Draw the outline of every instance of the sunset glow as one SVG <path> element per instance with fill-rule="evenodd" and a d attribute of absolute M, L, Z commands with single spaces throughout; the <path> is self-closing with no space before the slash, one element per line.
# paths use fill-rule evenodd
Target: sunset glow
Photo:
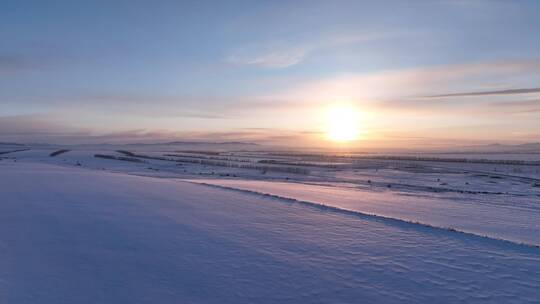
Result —
<path fill-rule="evenodd" d="M 358 111 L 353 106 L 341 105 L 339 106 L 334 106 L 327 109 L 326 116 L 326 138 L 332 141 L 339 142 L 349 142 L 358 139 L 359 133 L 359 122 L 360 116 Z"/>
<path fill-rule="evenodd" d="M 242 141 L 258 144 L 268 144 L 295 149 L 337 148 L 365 149 L 453 147 L 496 143 L 515 144 L 537 142 L 540 137 L 540 43 L 535 30 L 540 28 L 537 0 L 523 5 L 517 1 L 421 1 L 414 6 L 398 0 L 388 10 L 388 4 L 377 1 L 310 1 L 309 5 L 299 2 L 204 3 L 185 1 L 167 1 L 158 5 L 115 3 L 104 15 L 101 5 L 88 1 L 84 8 L 69 1 L 36 1 L 39 5 L 21 6 L 18 0 L 11 3 L 0 12 L 5 43 L 0 48 L 0 142 L 42 142 L 50 144 L 167 142 L 180 140 L 209 142 Z M 35 18 L 45 12 L 48 18 Z"/>

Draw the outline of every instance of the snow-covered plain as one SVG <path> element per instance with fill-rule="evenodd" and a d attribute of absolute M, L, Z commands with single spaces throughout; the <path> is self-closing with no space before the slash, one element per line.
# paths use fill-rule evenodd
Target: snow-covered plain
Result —
<path fill-rule="evenodd" d="M 536 303 L 540 297 L 540 258 L 538 217 L 539 203 L 535 166 L 473 165 L 438 163 L 421 166 L 417 163 L 328 159 L 301 159 L 295 156 L 273 157 L 270 166 L 290 166 L 294 162 L 304 162 L 309 171 L 261 167 L 271 155 L 263 153 L 184 153 L 173 157 L 174 150 L 162 152 L 131 148 L 139 162 L 117 159 L 126 155 L 108 147 L 79 148 L 51 157 L 58 147 L 30 147 L 28 151 L 0 154 L 0 303 L 404 303 Z M 95 154 L 114 156 L 114 160 L 95 156 Z M 466 233 L 439 228 L 451 227 Z M 194 183 L 214 184 L 223 187 L 209 186 Z M 498 189 L 488 188 L 495 181 Z"/>

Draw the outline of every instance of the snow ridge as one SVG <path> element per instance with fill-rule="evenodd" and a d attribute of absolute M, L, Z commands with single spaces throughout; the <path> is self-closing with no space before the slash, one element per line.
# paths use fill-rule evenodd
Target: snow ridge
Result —
<path fill-rule="evenodd" d="M 417 221 L 413 221 L 385 216 L 377 214 L 346 209 L 320 203 L 296 199 L 288 197 L 251 190 L 242 189 L 226 186 L 188 180 L 182 180 L 183 182 L 232 191 L 271 198 L 282 202 L 302 204 L 306 206 L 324 211 L 328 211 L 359 217 L 366 219 L 373 219 L 396 225 L 413 225 L 417 227 L 421 227 L 435 230 L 436 231 L 448 233 L 457 233 L 471 237 L 484 239 L 490 241 L 499 242 L 510 245 L 524 247 L 532 249 L 540 248 L 540 245 L 524 242 L 520 242 L 513 240 L 475 233 L 450 227 L 437 226 Z"/>

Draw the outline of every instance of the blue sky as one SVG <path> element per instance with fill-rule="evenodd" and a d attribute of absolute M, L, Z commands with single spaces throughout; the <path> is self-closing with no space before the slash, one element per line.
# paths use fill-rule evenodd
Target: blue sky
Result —
<path fill-rule="evenodd" d="M 91 136 L 104 140 L 125 137 L 160 139 L 171 138 L 240 139 L 279 142 L 302 140 L 306 145 L 319 144 L 323 109 L 333 103 L 349 103 L 362 112 L 363 144 L 399 143 L 403 140 L 454 142 L 525 142 L 540 139 L 540 92 L 500 90 L 540 88 L 540 17 L 540 2 L 531 1 L 192 1 L 3 1 L 0 13 L 0 129 L 0 140 L 37 140 L 64 141 Z M 479 93 L 483 93 L 432 97 L 451 93 Z"/>

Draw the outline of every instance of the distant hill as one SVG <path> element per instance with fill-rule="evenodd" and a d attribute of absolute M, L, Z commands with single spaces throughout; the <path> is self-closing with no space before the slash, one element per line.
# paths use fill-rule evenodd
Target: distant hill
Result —
<path fill-rule="evenodd" d="M 13 143 L 4 142 L 0 142 L 0 146 L 26 146 L 25 144 Z"/>
<path fill-rule="evenodd" d="M 225 142 L 211 142 L 191 141 L 173 141 L 175 142 L 170 142 L 164 143 L 162 144 L 169 145 L 243 145 L 254 146 L 258 146 L 260 145 L 256 143 L 246 142 L 235 141 Z"/>
<path fill-rule="evenodd" d="M 496 143 L 485 145 L 467 146 L 460 148 L 456 149 L 455 148 L 456 152 L 471 153 L 540 153 L 540 143 L 536 142 L 537 143 L 529 143 L 513 145 Z"/>
<path fill-rule="evenodd" d="M 172 141 L 174 142 L 152 143 L 138 143 L 124 144 L 127 146 L 173 146 L 180 145 L 201 146 L 261 146 L 257 143 L 245 142 L 234 141 L 226 142 L 219 142 L 197 141 Z"/>
<path fill-rule="evenodd" d="M 259 144 L 250 142 L 230 141 L 221 142 L 199 141 L 171 141 L 173 142 L 153 143 L 136 143 L 120 145 L 129 149 L 139 147 L 154 150 L 166 150 L 170 151 L 185 150 L 194 150 L 223 151 L 258 150 L 264 147 Z"/>

